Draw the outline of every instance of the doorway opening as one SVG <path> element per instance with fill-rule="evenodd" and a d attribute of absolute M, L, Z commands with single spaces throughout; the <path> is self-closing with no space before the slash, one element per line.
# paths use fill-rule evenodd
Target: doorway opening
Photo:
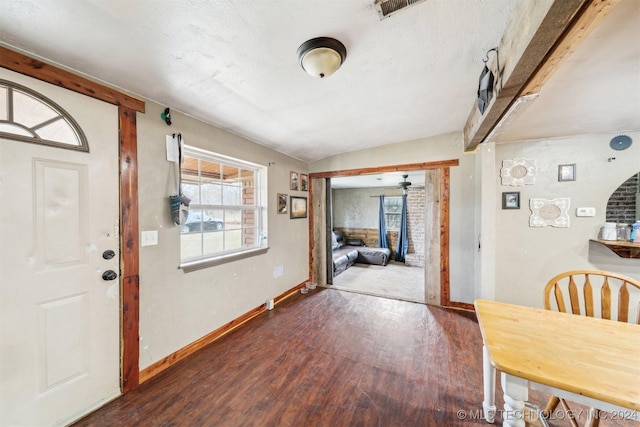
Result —
<path fill-rule="evenodd" d="M 425 303 L 424 253 L 425 249 L 425 211 L 431 200 L 425 198 L 425 170 L 401 171 L 345 177 L 331 178 L 331 220 L 333 232 L 346 239 L 332 241 L 333 275 L 332 288 L 347 291 L 412 302 Z M 345 264 L 345 252 L 358 253 L 354 262 Z M 401 229 L 407 246 L 398 254 Z M 389 248 L 389 254 L 384 251 L 381 247 Z M 341 246 L 343 240 L 347 245 Z"/>
<path fill-rule="evenodd" d="M 310 264 L 311 280 L 319 285 L 333 286 L 333 278 L 332 245 L 331 238 L 334 227 L 332 221 L 332 178 L 347 177 L 403 171 L 424 171 L 425 175 L 424 189 L 425 198 L 432 202 L 425 205 L 424 220 L 424 300 L 427 304 L 468 309 L 472 309 L 469 304 L 449 300 L 449 240 L 450 168 L 458 166 L 458 159 L 442 161 L 419 163 L 311 173 L 310 200 Z"/>

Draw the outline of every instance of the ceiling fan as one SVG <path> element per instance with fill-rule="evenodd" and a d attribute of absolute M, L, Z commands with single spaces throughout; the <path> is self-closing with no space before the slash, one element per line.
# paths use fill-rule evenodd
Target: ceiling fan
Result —
<path fill-rule="evenodd" d="M 408 186 L 409 187 L 413 184 L 409 181 L 407 181 L 408 176 L 407 174 L 404 174 L 402 175 L 403 179 L 404 180 L 398 183 L 399 188 L 402 188 L 404 194 L 405 192 L 405 195 L 408 190 Z"/>

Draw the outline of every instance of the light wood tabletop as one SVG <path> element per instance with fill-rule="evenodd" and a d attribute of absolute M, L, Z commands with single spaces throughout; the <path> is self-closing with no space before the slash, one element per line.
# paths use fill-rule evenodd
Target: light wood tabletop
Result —
<path fill-rule="evenodd" d="M 476 300 L 475 307 L 483 338 L 493 366 L 507 374 L 634 410 L 640 410 L 640 325 L 631 324 L 485 300 Z"/>

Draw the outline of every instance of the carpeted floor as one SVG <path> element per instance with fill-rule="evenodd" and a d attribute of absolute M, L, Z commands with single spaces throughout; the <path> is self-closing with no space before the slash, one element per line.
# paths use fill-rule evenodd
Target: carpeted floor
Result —
<path fill-rule="evenodd" d="M 334 278 L 334 283 L 331 287 L 336 289 L 353 292 L 414 302 L 425 303 L 424 268 L 409 266 L 391 261 L 387 266 L 363 264 L 355 264 Z"/>

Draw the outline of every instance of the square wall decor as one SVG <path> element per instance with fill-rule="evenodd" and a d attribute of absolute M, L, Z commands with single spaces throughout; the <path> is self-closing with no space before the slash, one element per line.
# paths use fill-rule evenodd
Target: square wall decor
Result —
<path fill-rule="evenodd" d="M 502 185 L 516 186 L 531 185 L 535 183 L 536 170 L 535 159 L 516 158 L 516 159 L 503 160 L 500 174 Z"/>
<path fill-rule="evenodd" d="M 568 228 L 570 224 L 569 210 L 570 204 L 570 198 L 557 198 L 549 200 L 547 199 L 532 198 L 530 201 L 530 206 L 531 214 L 529 222 L 530 227 L 542 227 L 549 226 L 561 228 Z"/>
<path fill-rule="evenodd" d="M 576 181 L 576 164 L 564 164 L 558 166 L 558 182 L 569 181 Z"/>
<path fill-rule="evenodd" d="M 520 192 L 502 192 L 502 209 L 520 209 Z"/>

